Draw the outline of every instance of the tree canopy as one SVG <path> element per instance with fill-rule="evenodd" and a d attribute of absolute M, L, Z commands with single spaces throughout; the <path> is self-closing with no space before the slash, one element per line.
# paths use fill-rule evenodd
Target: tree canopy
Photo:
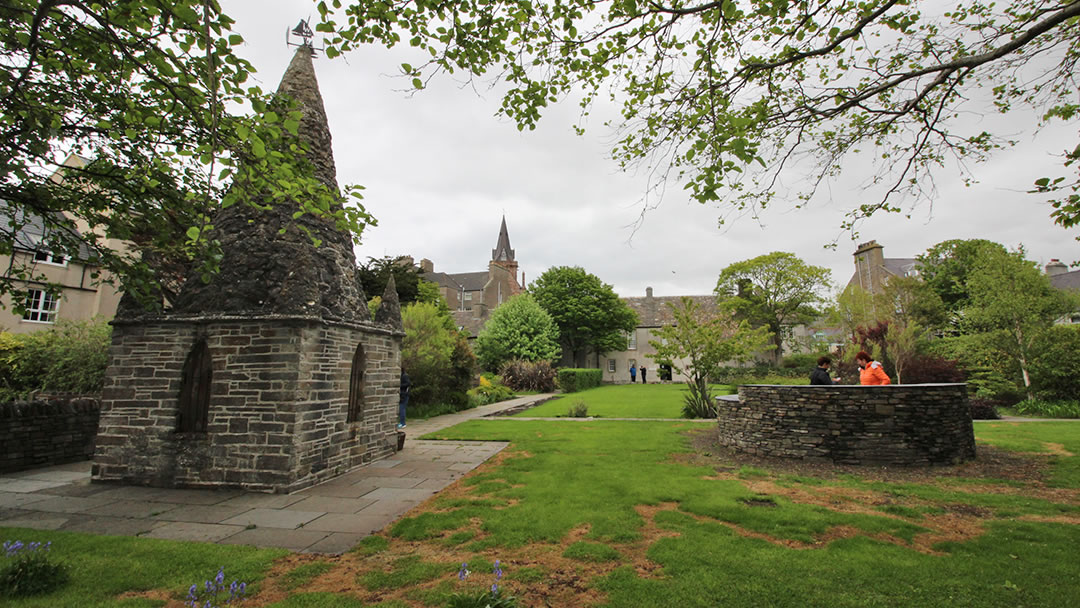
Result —
<path fill-rule="evenodd" d="M 678 304 L 668 303 L 672 311 L 674 323 L 653 331 L 656 339 L 648 341 L 657 353 L 646 355 L 660 365 L 670 365 L 675 372 L 687 375 L 689 391 L 683 412 L 686 417 L 715 417 L 715 407 L 708 383 L 710 375 L 724 362 L 743 362 L 762 350 L 770 347 L 768 331 L 766 327 L 752 328 L 746 320 L 739 321 L 731 314 L 706 309 L 691 298 L 683 296 Z"/>
<path fill-rule="evenodd" d="M 622 166 L 653 163 L 662 179 L 677 178 L 698 202 L 723 201 L 723 211 L 757 210 L 775 201 L 801 205 L 855 156 L 873 166 L 869 201 L 851 208 L 847 225 L 880 210 L 897 211 L 934 194 L 933 176 L 957 160 L 965 176 L 964 161 L 985 159 L 1009 142 L 1010 133 L 993 132 L 967 115 L 1017 110 L 1048 120 L 1070 120 L 1077 115 L 1075 63 L 1080 51 L 1080 0 L 953 0 L 943 3 L 909 0 L 672 0 L 660 2 L 598 1 L 463 0 L 458 2 L 416 2 L 411 0 L 341 3 L 318 2 L 322 31 L 331 33 L 331 52 L 340 53 L 370 42 L 390 46 L 405 42 L 418 50 L 419 62 L 400 66 L 418 90 L 439 71 L 493 77 L 506 83 L 500 111 L 523 129 L 534 128 L 546 106 L 568 98 L 580 99 L 586 115 L 597 98 L 606 97 L 622 107 L 612 154 Z M 1068 228 L 1080 218 L 1076 197 L 1064 197 L 1054 209 L 1053 220 Z M 1038 185 L 1045 189 L 1067 187 L 1049 178 Z M 789 191 L 790 175 L 806 186 Z"/>
<path fill-rule="evenodd" d="M 46 231 L 41 247 L 76 258 L 88 247 L 97 264 L 117 276 L 127 291 L 144 295 L 160 287 L 155 270 L 195 263 L 206 273 L 215 271 L 217 260 L 211 219 L 216 210 L 233 205 L 294 204 L 297 214 L 324 216 L 358 237 L 370 218 L 359 205 L 343 205 L 342 193 L 315 178 L 297 135 L 300 114 L 289 100 L 275 99 L 247 81 L 254 68 L 234 51 L 244 40 L 230 30 L 233 22 L 213 0 L 118 0 L 105 3 L 11 0 L 0 5 L 0 217 L 0 253 L 11 254 L 13 238 L 36 216 Z M 33 274 L 33 268 L 17 267 L 0 286 L 5 293 Z M 133 243 L 136 250 L 114 249 L 108 238 Z M 227 106 L 247 108 L 249 115 L 230 115 Z M 62 165 L 72 152 L 87 161 Z"/>
<path fill-rule="evenodd" d="M 625 350 L 627 346 L 627 334 L 637 326 L 638 319 L 636 313 L 616 295 L 611 285 L 604 283 L 596 276 L 579 267 L 558 266 L 548 269 L 529 286 L 529 290 L 539 305 L 551 315 L 558 327 L 560 341 L 565 353 L 573 356 L 573 365 L 583 365 L 583 359 L 589 352 L 600 353 Z"/>
<path fill-rule="evenodd" d="M 830 271 L 826 268 L 809 265 L 792 253 L 773 252 L 729 265 L 721 271 L 715 291 L 725 308 L 736 312 L 756 327 L 766 326 L 772 334 L 775 361 L 778 365 L 783 355 L 783 345 L 795 325 L 809 323 L 822 313 L 818 306 L 826 301 L 822 293 L 831 286 Z"/>
<path fill-rule="evenodd" d="M 476 353 L 480 363 L 485 369 L 496 371 L 506 362 L 512 359 L 519 359 L 527 361 L 555 361 L 559 356 L 558 329 L 553 319 L 536 301 L 531 295 L 525 293 L 512 297 L 494 310 L 477 337 L 476 344 Z"/>
<path fill-rule="evenodd" d="M 1006 248 L 999 243 L 982 239 L 952 239 L 937 244 L 929 248 L 925 253 L 918 256 L 919 278 L 939 296 L 946 309 L 951 313 L 956 313 L 968 305 L 970 300 L 968 277 L 983 257 L 1006 253 Z"/>

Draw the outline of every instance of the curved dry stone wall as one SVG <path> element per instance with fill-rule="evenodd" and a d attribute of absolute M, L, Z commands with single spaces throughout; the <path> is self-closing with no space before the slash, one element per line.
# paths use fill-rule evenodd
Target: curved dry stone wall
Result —
<path fill-rule="evenodd" d="M 77 398 L 65 400 L 18 402 L 0 404 L 0 473 L 5 473 L 90 459 L 93 455 L 101 405 L 96 399 Z"/>
<path fill-rule="evenodd" d="M 812 386 L 746 385 L 739 387 L 738 399 L 718 399 L 719 443 L 742 452 L 758 455 L 802 459 L 825 459 L 839 464 L 916 466 L 960 463 L 975 458 L 975 443 L 965 384 L 925 384 L 919 385 L 861 386 Z"/>

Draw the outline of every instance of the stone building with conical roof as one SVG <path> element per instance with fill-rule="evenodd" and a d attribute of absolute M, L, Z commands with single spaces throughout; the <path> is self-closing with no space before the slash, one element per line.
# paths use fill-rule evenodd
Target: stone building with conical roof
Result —
<path fill-rule="evenodd" d="M 252 490 L 288 492 L 318 483 L 395 452 L 402 328 L 396 293 L 384 293 L 383 307 L 372 321 L 359 283 L 350 235 L 326 219 L 305 215 L 293 218 L 298 202 L 266 202 L 265 210 L 237 204 L 221 211 L 213 221 L 223 252 L 219 273 L 206 283 L 197 274 L 188 279 L 172 309 L 154 315 L 123 309 L 115 322 L 93 470 L 93 479 L 165 487 L 237 487 Z M 277 91 L 297 102 L 302 116 L 298 133 L 317 177 L 330 188 L 338 189 L 330 133 L 312 62 L 313 50 L 305 44 L 297 49 Z"/>

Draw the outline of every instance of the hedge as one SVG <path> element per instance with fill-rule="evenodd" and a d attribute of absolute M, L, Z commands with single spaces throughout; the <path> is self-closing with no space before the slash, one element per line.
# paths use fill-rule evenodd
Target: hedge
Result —
<path fill-rule="evenodd" d="M 567 393 L 579 391 L 602 385 L 602 370 L 597 368 L 563 368 L 558 371 L 558 382 L 563 391 Z"/>

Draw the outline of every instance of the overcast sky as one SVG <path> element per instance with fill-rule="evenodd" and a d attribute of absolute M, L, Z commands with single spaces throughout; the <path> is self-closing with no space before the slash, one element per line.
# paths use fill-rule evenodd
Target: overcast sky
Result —
<path fill-rule="evenodd" d="M 607 155 L 613 135 L 597 119 L 586 123 L 586 136 L 572 133 L 580 109 L 572 102 L 550 107 L 537 129 L 521 133 L 512 122 L 494 117 L 500 95 L 482 88 L 465 87 L 445 76 L 420 93 L 407 94 L 408 82 L 395 76 L 402 61 L 420 62 L 408 50 L 367 47 L 335 59 L 318 58 L 315 65 L 333 136 L 339 183 L 364 185 L 366 209 L 378 219 L 378 225 L 367 229 L 356 252 L 359 260 L 387 255 L 432 259 L 438 272 L 485 271 L 505 212 L 512 247 L 528 282 L 555 265 L 579 265 L 612 285 L 621 296 L 644 295 L 646 286 L 654 287 L 655 295 L 707 294 L 715 287 L 717 275 L 726 265 L 773 251 L 790 251 L 812 264 L 831 268 L 834 282 L 844 284 L 854 271 L 852 255 L 857 243 L 876 238 L 888 257 L 914 257 L 940 241 L 957 238 L 985 238 L 1013 247 L 1024 244 L 1030 258 L 1043 264 L 1056 257 L 1068 263 L 1080 259 L 1076 234 L 1052 224 L 1045 200 L 1025 192 L 1039 176 L 1063 174 L 1058 154 L 1076 145 L 1077 125 L 1058 125 L 1037 135 L 1023 115 L 1010 119 L 1009 134 L 1024 143 L 971 168 L 979 184 L 965 187 L 957 171 L 938 171 L 936 202 L 916 208 L 910 220 L 899 214 L 881 215 L 862 224 L 857 242 L 840 229 L 846 211 L 864 202 L 863 175 L 847 175 L 830 184 L 806 209 L 794 210 L 779 204 L 758 219 L 744 218 L 719 228 L 720 209 L 691 202 L 679 187 L 671 187 L 635 230 L 648 176 L 622 172 Z M 237 51 L 255 65 L 262 88 L 275 89 L 294 51 L 285 45 L 285 32 L 301 18 L 317 15 L 310 0 L 223 0 L 221 4 L 247 42 Z M 823 247 L 839 238 L 836 250 Z"/>

